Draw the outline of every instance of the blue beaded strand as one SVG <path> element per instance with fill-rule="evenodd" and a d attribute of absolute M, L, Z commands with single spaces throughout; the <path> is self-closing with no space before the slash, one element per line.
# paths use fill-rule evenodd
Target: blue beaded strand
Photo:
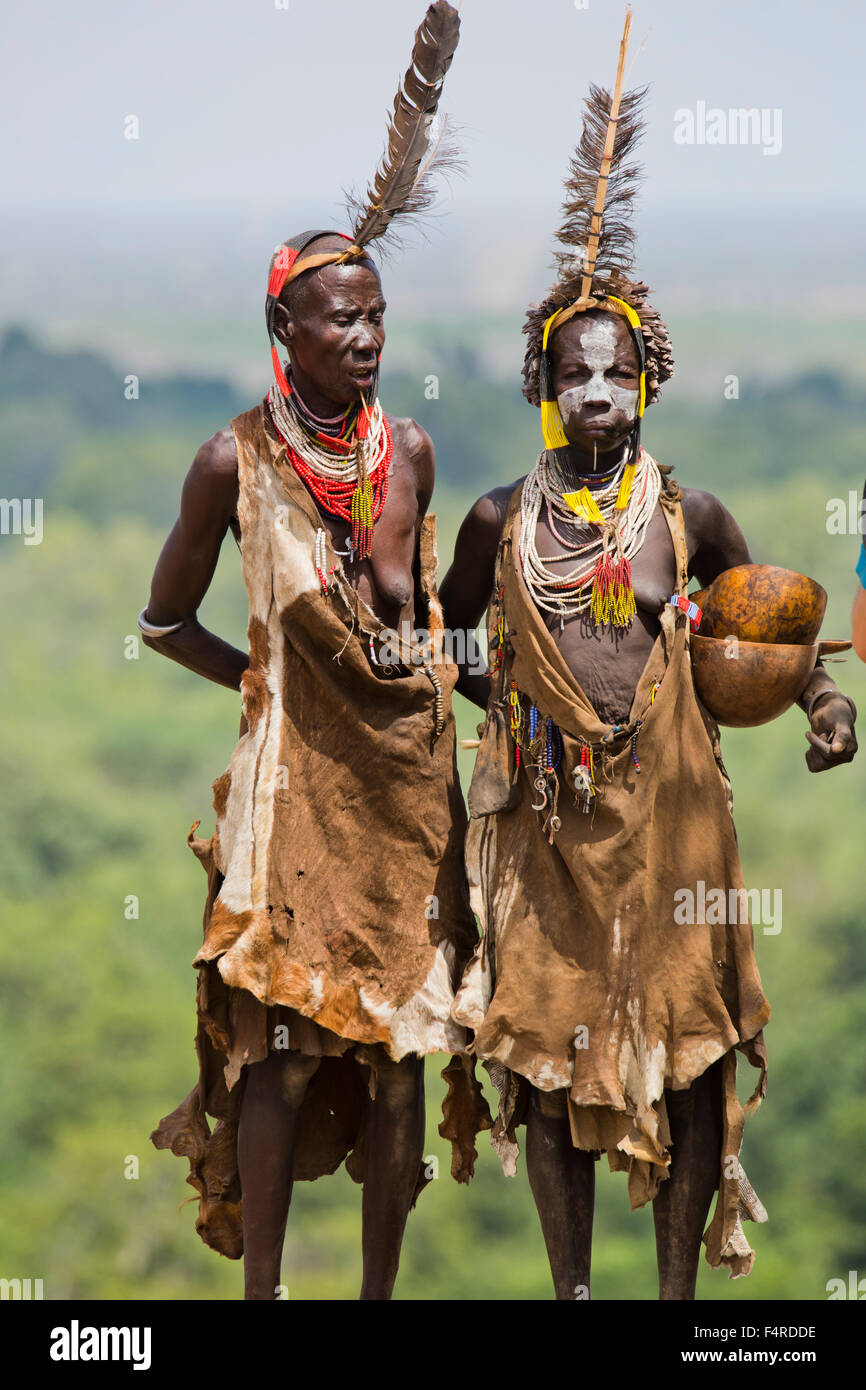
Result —
<path fill-rule="evenodd" d="M 561 762 L 563 754 L 563 743 L 560 731 L 551 718 L 548 718 L 546 732 L 547 754 L 547 767 L 549 771 L 555 771 Z M 553 735 L 555 730 L 557 741 L 557 756 L 555 762 L 553 756 Z"/>

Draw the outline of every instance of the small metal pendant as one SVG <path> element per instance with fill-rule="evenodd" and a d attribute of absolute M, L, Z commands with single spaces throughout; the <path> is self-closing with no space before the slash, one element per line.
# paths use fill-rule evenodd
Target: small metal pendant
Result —
<path fill-rule="evenodd" d="M 596 792 L 591 780 L 588 768 L 582 764 L 574 768 L 573 777 L 575 791 L 581 810 L 587 814 L 591 809 L 593 798 Z"/>

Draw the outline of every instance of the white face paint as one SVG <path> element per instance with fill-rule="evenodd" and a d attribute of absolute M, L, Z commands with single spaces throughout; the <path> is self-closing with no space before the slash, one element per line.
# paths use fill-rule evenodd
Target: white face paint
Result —
<path fill-rule="evenodd" d="M 610 424 L 618 426 L 633 423 L 638 409 L 639 392 L 618 386 L 607 379 L 605 373 L 615 364 L 617 337 L 614 324 L 610 317 L 592 319 L 579 338 L 585 362 L 591 375 L 585 383 L 562 392 L 557 397 L 560 413 L 567 429 L 570 420 L 576 422 L 586 402 L 609 406 Z"/>

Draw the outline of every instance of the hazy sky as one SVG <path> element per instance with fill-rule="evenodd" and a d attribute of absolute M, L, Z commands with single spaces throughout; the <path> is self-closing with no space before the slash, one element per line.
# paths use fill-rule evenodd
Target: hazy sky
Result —
<path fill-rule="evenodd" d="M 6 138 L 0 153 L 4 254 L 0 261 L 0 322 L 40 320 L 44 333 L 100 346 L 151 338 L 167 361 L 202 362 L 209 343 L 201 331 L 181 341 L 181 327 L 209 320 L 258 349 L 267 259 L 276 241 L 309 225 L 345 226 L 341 190 L 367 183 L 382 152 L 386 115 L 425 7 L 420 0 L 248 0 L 22 0 L 5 16 L 0 107 Z M 845 309 L 855 315 L 866 305 L 862 123 L 864 7 L 856 0 L 634 0 L 629 85 L 652 84 L 642 156 L 647 178 L 638 212 L 638 267 L 666 308 L 827 306 L 827 286 L 843 286 Z M 414 232 L 388 269 L 389 317 L 499 314 L 519 326 L 526 304 L 548 285 L 564 172 L 580 131 L 582 102 L 590 80 L 611 86 L 625 10 L 622 0 L 463 0 L 461 43 L 447 80 L 444 106 L 461 128 L 469 174 L 446 190 L 425 249 Z M 766 112 L 766 144 L 677 143 L 677 111 L 697 117 L 702 109 L 753 107 Z M 140 124 L 139 139 L 124 139 L 124 121 L 132 115 Z M 178 326 L 175 342 L 165 331 L 167 318 Z"/>
<path fill-rule="evenodd" d="M 0 162 L 4 198 L 8 205 L 183 204 L 220 201 L 279 204 L 290 211 L 294 198 L 321 203 L 323 215 L 334 209 L 341 185 L 365 180 L 381 149 L 384 116 L 424 7 L 423 0 L 141 0 L 44 0 L 28 5 L 6 7 L 0 107 L 6 136 Z M 633 28 L 631 84 L 653 82 L 645 152 L 650 198 L 703 199 L 837 197 L 854 174 L 856 200 L 862 200 L 861 111 L 866 23 L 860 0 L 635 0 Z M 463 0 L 463 36 L 446 88 L 446 107 L 463 126 L 472 176 L 462 197 L 504 203 L 546 199 L 557 186 L 577 134 L 580 104 L 589 79 L 611 85 L 625 6 L 620 0 L 510 0 Z M 685 146 L 674 143 L 674 112 L 700 101 L 711 107 L 753 106 L 782 111 L 782 150 L 775 158 L 752 146 Z M 123 120 L 132 113 L 140 119 L 140 140 L 123 139 Z"/>

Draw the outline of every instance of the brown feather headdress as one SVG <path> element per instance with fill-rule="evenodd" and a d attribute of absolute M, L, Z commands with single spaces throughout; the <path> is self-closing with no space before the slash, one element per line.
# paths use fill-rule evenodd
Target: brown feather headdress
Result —
<path fill-rule="evenodd" d="M 645 128 L 642 110 L 647 87 L 623 94 L 615 119 L 611 115 L 615 100 L 609 91 L 592 84 L 585 104 L 584 121 L 580 142 L 572 157 L 563 206 L 563 222 L 556 235 L 562 249 L 554 256 L 563 286 L 574 291 L 572 298 L 589 297 L 595 277 L 601 279 L 616 269 L 626 271 L 632 266 L 635 238 L 632 222 L 633 204 L 642 175 L 640 165 L 628 162 Z M 614 122 L 611 153 L 606 155 L 612 118 Z"/>
<path fill-rule="evenodd" d="M 448 133 L 447 117 L 438 125 L 436 118 L 445 78 L 459 41 L 460 21 L 456 8 L 446 0 L 434 0 L 415 34 L 410 64 L 397 90 L 388 125 L 385 152 L 365 196 L 347 199 L 352 229 L 346 250 L 305 255 L 306 247 L 326 233 L 319 232 L 287 241 L 277 247 L 271 262 L 266 301 L 266 317 L 276 380 L 285 395 L 290 391 L 274 340 L 274 314 L 281 292 L 305 271 L 364 257 L 371 242 L 395 241 L 393 222 L 416 218 L 430 209 L 435 195 L 435 174 L 458 165 L 456 151 Z"/>
<path fill-rule="evenodd" d="M 438 106 L 445 78 L 459 40 L 460 20 L 456 9 L 444 0 L 435 0 L 416 33 L 410 65 L 396 94 L 388 127 L 385 152 L 365 198 L 349 197 L 349 208 L 353 215 L 353 242 L 361 250 L 372 241 L 393 237 L 393 218 L 399 218 L 402 224 L 427 212 L 435 201 L 435 175 L 458 164 L 458 155 L 448 131 L 448 117 L 437 123 Z"/>
<path fill-rule="evenodd" d="M 633 223 L 634 202 L 642 174 L 633 157 L 644 128 L 643 109 L 648 88 L 621 91 L 631 20 L 629 8 L 620 47 L 616 81 L 612 93 L 593 84 L 586 99 L 582 133 L 566 179 L 562 223 L 556 234 L 560 249 L 554 253 L 558 279 L 541 304 L 530 307 L 524 327 L 527 343 L 524 365 L 524 396 L 542 409 L 542 426 L 548 448 L 566 443 L 556 420 L 557 409 L 551 395 L 551 368 L 548 345 L 552 332 L 575 313 L 601 308 L 624 315 L 630 324 L 642 367 L 641 409 L 659 398 L 661 384 L 673 375 L 673 361 L 667 328 L 648 300 L 648 286 L 632 277 L 635 234 Z M 638 418 L 634 443 L 637 448 Z"/>

